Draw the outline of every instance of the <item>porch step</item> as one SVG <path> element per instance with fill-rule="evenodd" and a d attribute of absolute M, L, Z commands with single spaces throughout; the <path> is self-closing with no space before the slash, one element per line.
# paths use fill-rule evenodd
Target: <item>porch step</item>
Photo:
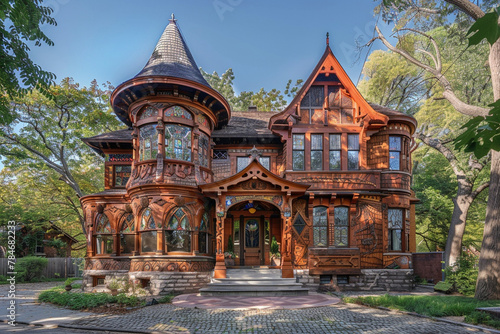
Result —
<path fill-rule="evenodd" d="M 308 295 L 308 289 L 303 288 L 302 283 L 297 283 L 294 278 L 281 278 L 281 270 L 262 268 L 252 268 L 248 269 L 228 269 L 226 273 L 227 278 L 219 279 L 213 279 L 211 283 L 205 288 L 200 289 L 200 294 L 207 296 L 225 296 L 230 295 L 253 296 L 287 296 Z"/>

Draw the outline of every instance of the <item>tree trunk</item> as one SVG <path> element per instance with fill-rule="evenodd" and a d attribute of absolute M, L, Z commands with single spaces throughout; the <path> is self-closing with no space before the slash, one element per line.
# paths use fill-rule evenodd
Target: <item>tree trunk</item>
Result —
<path fill-rule="evenodd" d="M 462 241 L 465 230 L 468 211 L 473 200 L 469 186 L 469 191 L 463 189 L 464 187 L 459 184 L 458 195 L 453 199 L 454 207 L 445 249 L 445 266 L 449 266 L 455 264 L 460 256 L 462 251 Z"/>
<path fill-rule="evenodd" d="M 492 151 L 491 161 L 489 194 L 486 213 L 486 217 L 479 263 L 479 270 L 476 288 L 475 298 L 482 300 L 491 299 L 500 299 L 500 152 L 496 151 Z M 492 79 L 493 92 L 495 101 L 500 99 L 500 38 L 492 46 L 490 50 L 489 62 Z"/>

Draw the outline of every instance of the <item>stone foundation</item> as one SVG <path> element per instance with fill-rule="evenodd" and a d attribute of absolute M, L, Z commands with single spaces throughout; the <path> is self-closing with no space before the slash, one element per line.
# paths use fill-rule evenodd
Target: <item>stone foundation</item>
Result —
<path fill-rule="evenodd" d="M 199 291 L 199 289 L 206 286 L 211 280 L 213 272 L 139 272 L 96 270 L 85 270 L 83 276 L 82 289 L 87 292 L 100 291 L 109 291 L 106 287 L 107 283 L 111 280 L 125 278 L 129 280 L 149 280 L 149 286 L 147 290 L 152 295 L 194 293 Z M 105 277 L 104 281 L 104 285 L 100 285 L 94 286 L 94 277 Z"/>
<path fill-rule="evenodd" d="M 320 284 L 320 275 L 309 275 L 309 270 L 306 269 L 302 270 L 293 270 L 298 283 L 301 283 L 310 290 L 328 290 L 339 291 L 343 290 L 348 291 L 411 291 L 414 286 L 414 275 L 412 269 L 361 269 L 361 275 L 349 275 L 349 284 L 338 284 L 337 275 L 331 275 L 331 279 L 329 284 Z"/>

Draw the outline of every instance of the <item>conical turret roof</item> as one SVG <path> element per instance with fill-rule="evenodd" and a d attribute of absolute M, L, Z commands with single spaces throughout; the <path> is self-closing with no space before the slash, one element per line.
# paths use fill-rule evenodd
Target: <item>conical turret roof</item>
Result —
<path fill-rule="evenodd" d="M 203 77 L 184 39 L 181 34 L 173 14 L 170 22 L 166 27 L 157 44 L 149 60 L 146 65 L 136 76 L 136 78 L 140 77 L 155 76 L 164 76 L 180 78 L 190 80 L 212 88 Z"/>

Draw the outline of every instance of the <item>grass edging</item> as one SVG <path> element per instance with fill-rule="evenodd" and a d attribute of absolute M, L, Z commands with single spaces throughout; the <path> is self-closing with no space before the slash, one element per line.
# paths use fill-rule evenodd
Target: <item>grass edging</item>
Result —
<path fill-rule="evenodd" d="M 359 297 L 342 297 L 343 302 L 353 304 L 362 305 L 387 311 L 396 311 L 405 314 L 466 326 L 488 330 L 493 333 L 500 333 L 500 331 L 488 329 L 484 327 L 476 326 L 481 324 L 500 329 L 500 321 L 488 314 L 475 310 L 479 307 L 485 307 L 492 306 L 496 307 L 500 306 L 500 300 L 494 301 L 479 301 L 469 297 L 457 296 L 411 296 L 407 295 L 397 296 L 386 295 L 381 296 Z M 458 322 L 451 320 L 440 318 L 448 316 L 464 316 L 464 322 Z"/>

